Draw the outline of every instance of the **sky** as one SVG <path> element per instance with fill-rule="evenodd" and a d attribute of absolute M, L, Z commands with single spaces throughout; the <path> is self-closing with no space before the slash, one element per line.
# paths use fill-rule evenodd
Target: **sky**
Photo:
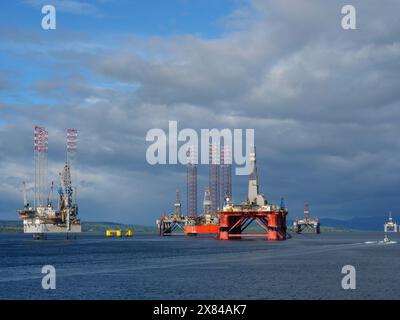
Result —
<path fill-rule="evenodd" d="M 153 128 L 168 129 L 168 120 L 178 120 L 178 129 L 254 128 L 260 188 L 270 202 L 277 204 L 284 195 L 291 219 L 302 214 L 304 201 L 309 201 L 312 214 L 322 218 L 348 219 L 361 216 L 386 216 L 389 210 L 399 217 L 400 164 L 399 160 L 400 80 L 400 2 L 395 0 L 375 1 L 351 1 L 356 9 L 357 30 L 343 30 L 341 8 L 350 1 L 272 0 L 167 0 L 152 1 L 104 0 L 22 0 L 1 2 L 0 19 L 0 219 L 17 219 L 16 210 L 22 206 L 22 181 L 27 181 L 32 199 L 33 165 L 33 126 L 46 126 L 49 132 L 49 180 L 57 180 L 65 158 L 65 128 L 78 128 L 80 136 L 77 163 L 78 195 L 81 219 L 88 221 L 110 221 L 150 225 L 163 213 L 172 211 L 176 188 L 180 188 L 184 212 L 186 203 L 186 168 L 181 165 L 150 165 L 146 160 L 146 133 Z M 57 30 L 42 30 L 41 6 L 52 3 L 57 11 Z M 238 203 L 246 199 L 247 177 L 234 176 L 233 200 Z M 199 166 L 199 208 L 208 177 L 207 166 Z"/>

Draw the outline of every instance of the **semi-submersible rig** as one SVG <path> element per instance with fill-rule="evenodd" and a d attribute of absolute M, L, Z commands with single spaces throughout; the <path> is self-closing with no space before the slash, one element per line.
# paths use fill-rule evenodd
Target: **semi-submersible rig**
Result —
<path fill-rule="evenodd" d="M 43 127 L 36 126 L 34 132 L 34 163 L 35 171 L 34 194 L 34 203 L 33 207 L 29 204 L 25 182 L 23 183 L 24 189 L 24 205 L 23 209 L 17 211 L 23 222 L 24 233 L 33 234 L 33 238 L 37 240 L 47 238 L 47 234 L 52 233 L 62 233 L 67 234 L 67 237 L 73 236 L 77 233 L 81 232 L 81 224 L 78 215 L 78 206 L 76 200 L 76 187 L 73 187 L 72 180 L 72 165 L 75 161 L 75 155 L 77 151 L 78 133 L 77 129 L 67 129 L 66 156 L 66 161 L 60 176 L 60 185 L 58 189 L 58 202 L 56 206 L 53 202 L 54 183 L 51 183 L 50 191 L 48 185 L 47 176 L 48 131 Z"/>
<path fill-rule="evenodd" d="M 309 203 L 305 201 L 304 208 L 304 218 L 302 219 L 297 218 L 293 221 L 293 225 L 292 229 L 297 233 L 313 233 L 320 234 L 320 222 L 318 218 L 317 217 L 311 218 L 310 215 L 310 210 Z"/>
<path fill-rule="evenodd" d="M 231 153 L 227 147 L 221 148 L 220 158 L 217 158 L 215 150 L 220 150 L 214 145 L 210 145 L 209 184 L 204 193 L 203 210 L 202 215 L 197 215 L 197 166 L 194 160 L 196 156 L 193 146 L 188 151 L 187 180 L 187 205 L 188 211 L 186 216 L 182 215 L 178 189 L 176 194 L 175 211 L 170 214 L 165 214 L 156 221 L 160 236 L 181 235 L 188 235 L 213 234 L 218 239 L 223 240 L 240 239 L 244 237 L 259 237 L 269 240 L 285 240 L 287 236 L 286 218 L 288 211 L 282 198 L 281 205 L 270 204 L 263 194 L 259 193 L 259 184 L 256 163 L 256 152 L 255 147 L 251 147 L 250 158 L 250 170 L 247 199 L 241 204 L 232 204 Z M 253 222 L 257 223 L 261 231 L 252 232 L 247 229 Z M 223 196 L 222 209 L 220 205 L 220 190 Z M 219 181 L 222 175 L 221 187 Z"/>

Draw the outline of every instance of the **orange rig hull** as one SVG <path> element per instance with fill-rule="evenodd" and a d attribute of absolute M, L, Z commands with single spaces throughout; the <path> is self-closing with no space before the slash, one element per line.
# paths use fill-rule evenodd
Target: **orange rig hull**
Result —
<path fill-rule="evenodd" d="M 233 211 L 222 211 L 218 212 L 219 220 L 218 224 L 213 223 L 205 224 L 187 224 L 183 225 L 183 220 L 179 221 L 181 231 L 183 228 L 183 234 L 188 236 L 207 235 L 213 235 L 220 240 L 235 240 L 250 237 L 257 237 L 272 241 L 279 241 L 287 239 L 287 230 L 286 221 L 287 209 L 280 209 L 269 211 L 263 211 L 248 209 Z M 178 234 L 173 231 L 177 228 L 171 227 L 171 223 L 168 219 L 168 225 L 166 230 L 162 229 L 163 221 L 161 218 L 160 229 L 160 235 L 164 236 Z M 259 225 L 260 230 L 256 232 L 246 231 L 247 227 L 254 222 Z"/>
<path fill-rule="evenodd" d="M 287 236 L 286 217 L 288 211 L 249 211 L 226 212 L 220 212 L 220 228 L 218 238 L 222 240 L 240 239 L 243 237 L 260 237 L 268 240 L 275 241 L 286 240 Z M 260 233 L 244 233 L 245 229 L 254 221 L 262 228 L 260 229 L 264 231 Z"/>
<path fill-rule="evenodd" d="M 184 231 L 185 235 L 189 235 L 206 234 L 218 234 L 220 229 L 220 225 L 218 224 L 207 224 L 205 225 L 185 225 L 184 227 Z"/>

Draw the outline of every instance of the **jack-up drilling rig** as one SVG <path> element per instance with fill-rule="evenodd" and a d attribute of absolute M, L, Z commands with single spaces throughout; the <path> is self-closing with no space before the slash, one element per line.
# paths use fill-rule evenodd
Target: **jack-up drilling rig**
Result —
<path fill-rule="evenodd" d="M 219 193 L 220 188 L 219 184 L 220 180 L 220 163 L 219 148 L 217 144 L 209 144 L 209 178 L 208 187 L 205 188 L 203 204 L 203 212 L 201 215 L 197 215 L 197 211 L 192 210 L 191 208 L 197 208 L 197 196 L 193 196 L 191 190 L 197 190 L 197 167 L 196 160 L 197 156 L 195 147 L 190 147 L 187 154 L 188 158 L 187 184 L 188 196 L 188 215 L 184 230 L 185 235 L 194 236 L 202 234 L 214 234 L 218 233 L 219 227 L 219 222 L 217 214 L 217 210 L 219 210 Z"/>
<path fill-rule="evenodd" d="M 35 131 L 34 155 L 35 161 L 35 185 L 34 187 L 35 199 L 33 208 L 29 204 L 25 181 L 23 184 L 24 188 L 24 208 L 17 211 L 23 222 L 24 233 L 33 234 L 33 238 L 37 240 L 47 238 L 47 234 L 52 233 L 65 233 L 69 237 L 81 232 L 81 224 L 78 215 L 78 206 L 76 200 L 76 187 L 73 187 L 71 175 L 71 164 L 73 161 L 74 155 L 77 151 L 77 144 L 78 134 L 76 129 L 67 129 L 66 161 L 63 170 L 60 174 L 61 181 L 59 191 L 59 199 L 57 208 L 53 203 L 53 195 L 54 183 L 51 184 L 50 195 L 47 191 L 47 163 L 48 141 L 48 133 L 45 128 L 36 126 Z"/>

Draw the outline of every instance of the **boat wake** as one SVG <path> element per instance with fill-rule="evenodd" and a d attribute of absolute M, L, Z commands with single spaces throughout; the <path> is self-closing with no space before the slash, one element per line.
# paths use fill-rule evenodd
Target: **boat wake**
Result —
<path fill-rule="evenodd" d="M 385 240 L 381 240 L 383 241 L 367 241 L 363 243 L 366 244 L 381 244 L 385 245 L 390 244 L 397 244 L 397 241 Z"/>

